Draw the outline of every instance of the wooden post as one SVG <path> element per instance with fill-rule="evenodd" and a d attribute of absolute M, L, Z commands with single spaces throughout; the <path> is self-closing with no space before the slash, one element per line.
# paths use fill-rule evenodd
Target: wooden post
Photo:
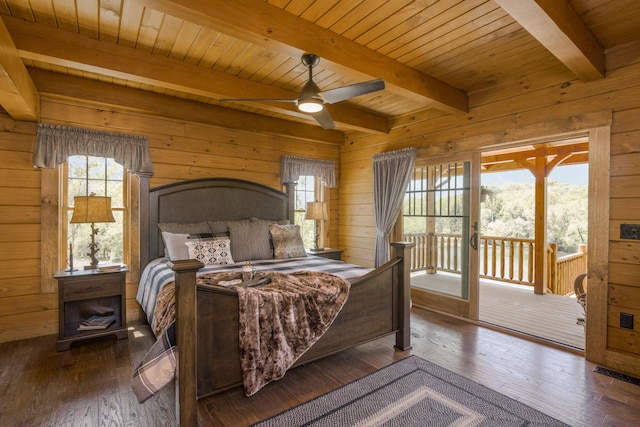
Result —
<path fill-rule="evenodd" d="M 180 426 L 185 427 L 197 426 L 197 389 L 196 366 L 196 331 L 197 327 L 196 304 L 196 288 L 194 284 L 196 279 L 196 272 L 204 266 L 199 260 L 179 260 L 167 262 L 175 273 L 176 317 L 176 338 L 178 350 L 178 363 L 176 393 L 176 418 Z"/>
<path fill-rule="evenodd" d="M 545 286 L 545 280 L 547 276 L 547 268 L 546 225 L 547 227 L 546 214 L 546 158 L 539 155 L 536 159 L 534 174 L 536 180 L 535 185 L 535 265 L 534 292 L 537 294 L 544 294 Z"/>
<path fill-rule="evenodd" d="M 411 349 L 410 326 L 411 290 L 410 265 L 410 250 L 415 247 L 415 242 L 394 242 L 390 244 L 394 247 L 396 255 L 401 261 L 399 265 L 403 272 L 401 276 L 401 283 L 399 283 L 400 298 L 399 305 L 399 316 L 401 320 L 401 328 L 396 334 L 396 342 L 395 347 L 403 351 Z"/>

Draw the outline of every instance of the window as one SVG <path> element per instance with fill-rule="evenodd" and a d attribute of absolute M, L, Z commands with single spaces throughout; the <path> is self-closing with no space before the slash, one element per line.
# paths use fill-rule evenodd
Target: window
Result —
<path fill-rule="evenodd" d="M 312 248 L 315 243 L 315 220 L 306 220 L 305 217 L 307 202 L 312 202 L 318 200 L 316 196 L 316 179 L 312 176 L 300 176 L 295 187 L 295 210 L 294 223 L 300 226 L 303 241 L 306 248 Z"/>
<path fill-rule="evenodd" d="M 91 240 L 91 224 L 69 224 L 73 212 L 74 196 L 85 196 L 93 193 L 98 196 L 111 196 L 111 205 L 115 222 L 111 223 L 96 223 L 95 227 L 100 230 L 95 238 L 99 250 L 96 256 L 100 263 L 125 263 L 124 232 L 127 206 L 125 197 L 127 186 L 127 176 L 123 166 L 108 158 L 79 155 L 69 157 L 63 169 L 63 179 L 64 187 L 62 192 L 63 198 L 61 205 L 62 212 L 60 217 L 66 219 L 61 225 L 62 231 L 60 241 L 68 256 L 69 245 L 73 246 L 74 268 L 80 268 L 91 263 L 88 253 Z"/>

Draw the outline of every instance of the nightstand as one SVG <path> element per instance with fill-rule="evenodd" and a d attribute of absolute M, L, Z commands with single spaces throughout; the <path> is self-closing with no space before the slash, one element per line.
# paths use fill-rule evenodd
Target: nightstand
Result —
<path fill-rule="evenodd" d="M 320 250 L 307 250 L 308 255 L 318 256 L 331 259 L 338 260 L 342 260 L 342 256 L 343 250 L 328 248 L 324 248 Z"/>
<path fill-rule="evenodd" d="M 68 272 L 62 270 L 58 271 L 53 277 L 57 280 L 59 300 L 59 339 L 57 343 L 57 351 L 68 350 L 73 342 L 109 335 L 114 335 L 119 339 L 126 339 L 128 335 L 126 324 L 126 297 L 125 290 L 127 269 L 123 268 L 115 271 L 81 270 Z M 93 315 L 115 315 L 115 321 L 105 329 L 83 330 L 78 330 L 80 323 Z"/>

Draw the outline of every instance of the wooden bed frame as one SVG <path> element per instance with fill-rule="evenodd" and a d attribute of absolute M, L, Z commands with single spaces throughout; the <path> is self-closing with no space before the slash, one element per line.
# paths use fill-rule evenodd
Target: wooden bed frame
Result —
<path fill-rule="evenodd" d="M 197 399 L 242 384 L 238 339 L 239 321 L 237 294 L 234 290 L 195 285 L 196 273 L 203 265 L 197 260 L 174 261 L 172 267 L 176 274 L 176 335 L 179 359 L 176 392 L 177 417 L 181 425 L 197 425 Z M 175 183 L 150 190 L 141 189 L 141 267 L 164 252 L 158 223 L 167 222 L 185 223 L 212 220 L 238 220 L 253 217 L 271 220 L 293 219 L 293 189 L 289 186 L 286 193 L 259 184 L 234 179 L 213 178 Z M 396 334 L 395 347 L 401 350 L 410 349 L 410 286 L 409 263 L 409 252 L 414 243 L 399 242 L 392 244 L 397 255 L 393 260 L 352 282 L 350 294 L 346 304 L 328 331 L 296 362 L 297 366 L 392 333 Z"/>

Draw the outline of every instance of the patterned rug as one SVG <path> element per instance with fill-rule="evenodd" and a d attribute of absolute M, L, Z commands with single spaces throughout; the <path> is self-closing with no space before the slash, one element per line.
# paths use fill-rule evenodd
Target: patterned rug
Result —
<path fill-rule="evenodd" d="M 406 358 L 326 394 L 255 424 L 254 427 L 283 426 L 398 426 L 406 427 L 445 426 L 469 427 L 490 426 L 568 426 L 545 414 L 450 371 L 415 356 Z"/>

